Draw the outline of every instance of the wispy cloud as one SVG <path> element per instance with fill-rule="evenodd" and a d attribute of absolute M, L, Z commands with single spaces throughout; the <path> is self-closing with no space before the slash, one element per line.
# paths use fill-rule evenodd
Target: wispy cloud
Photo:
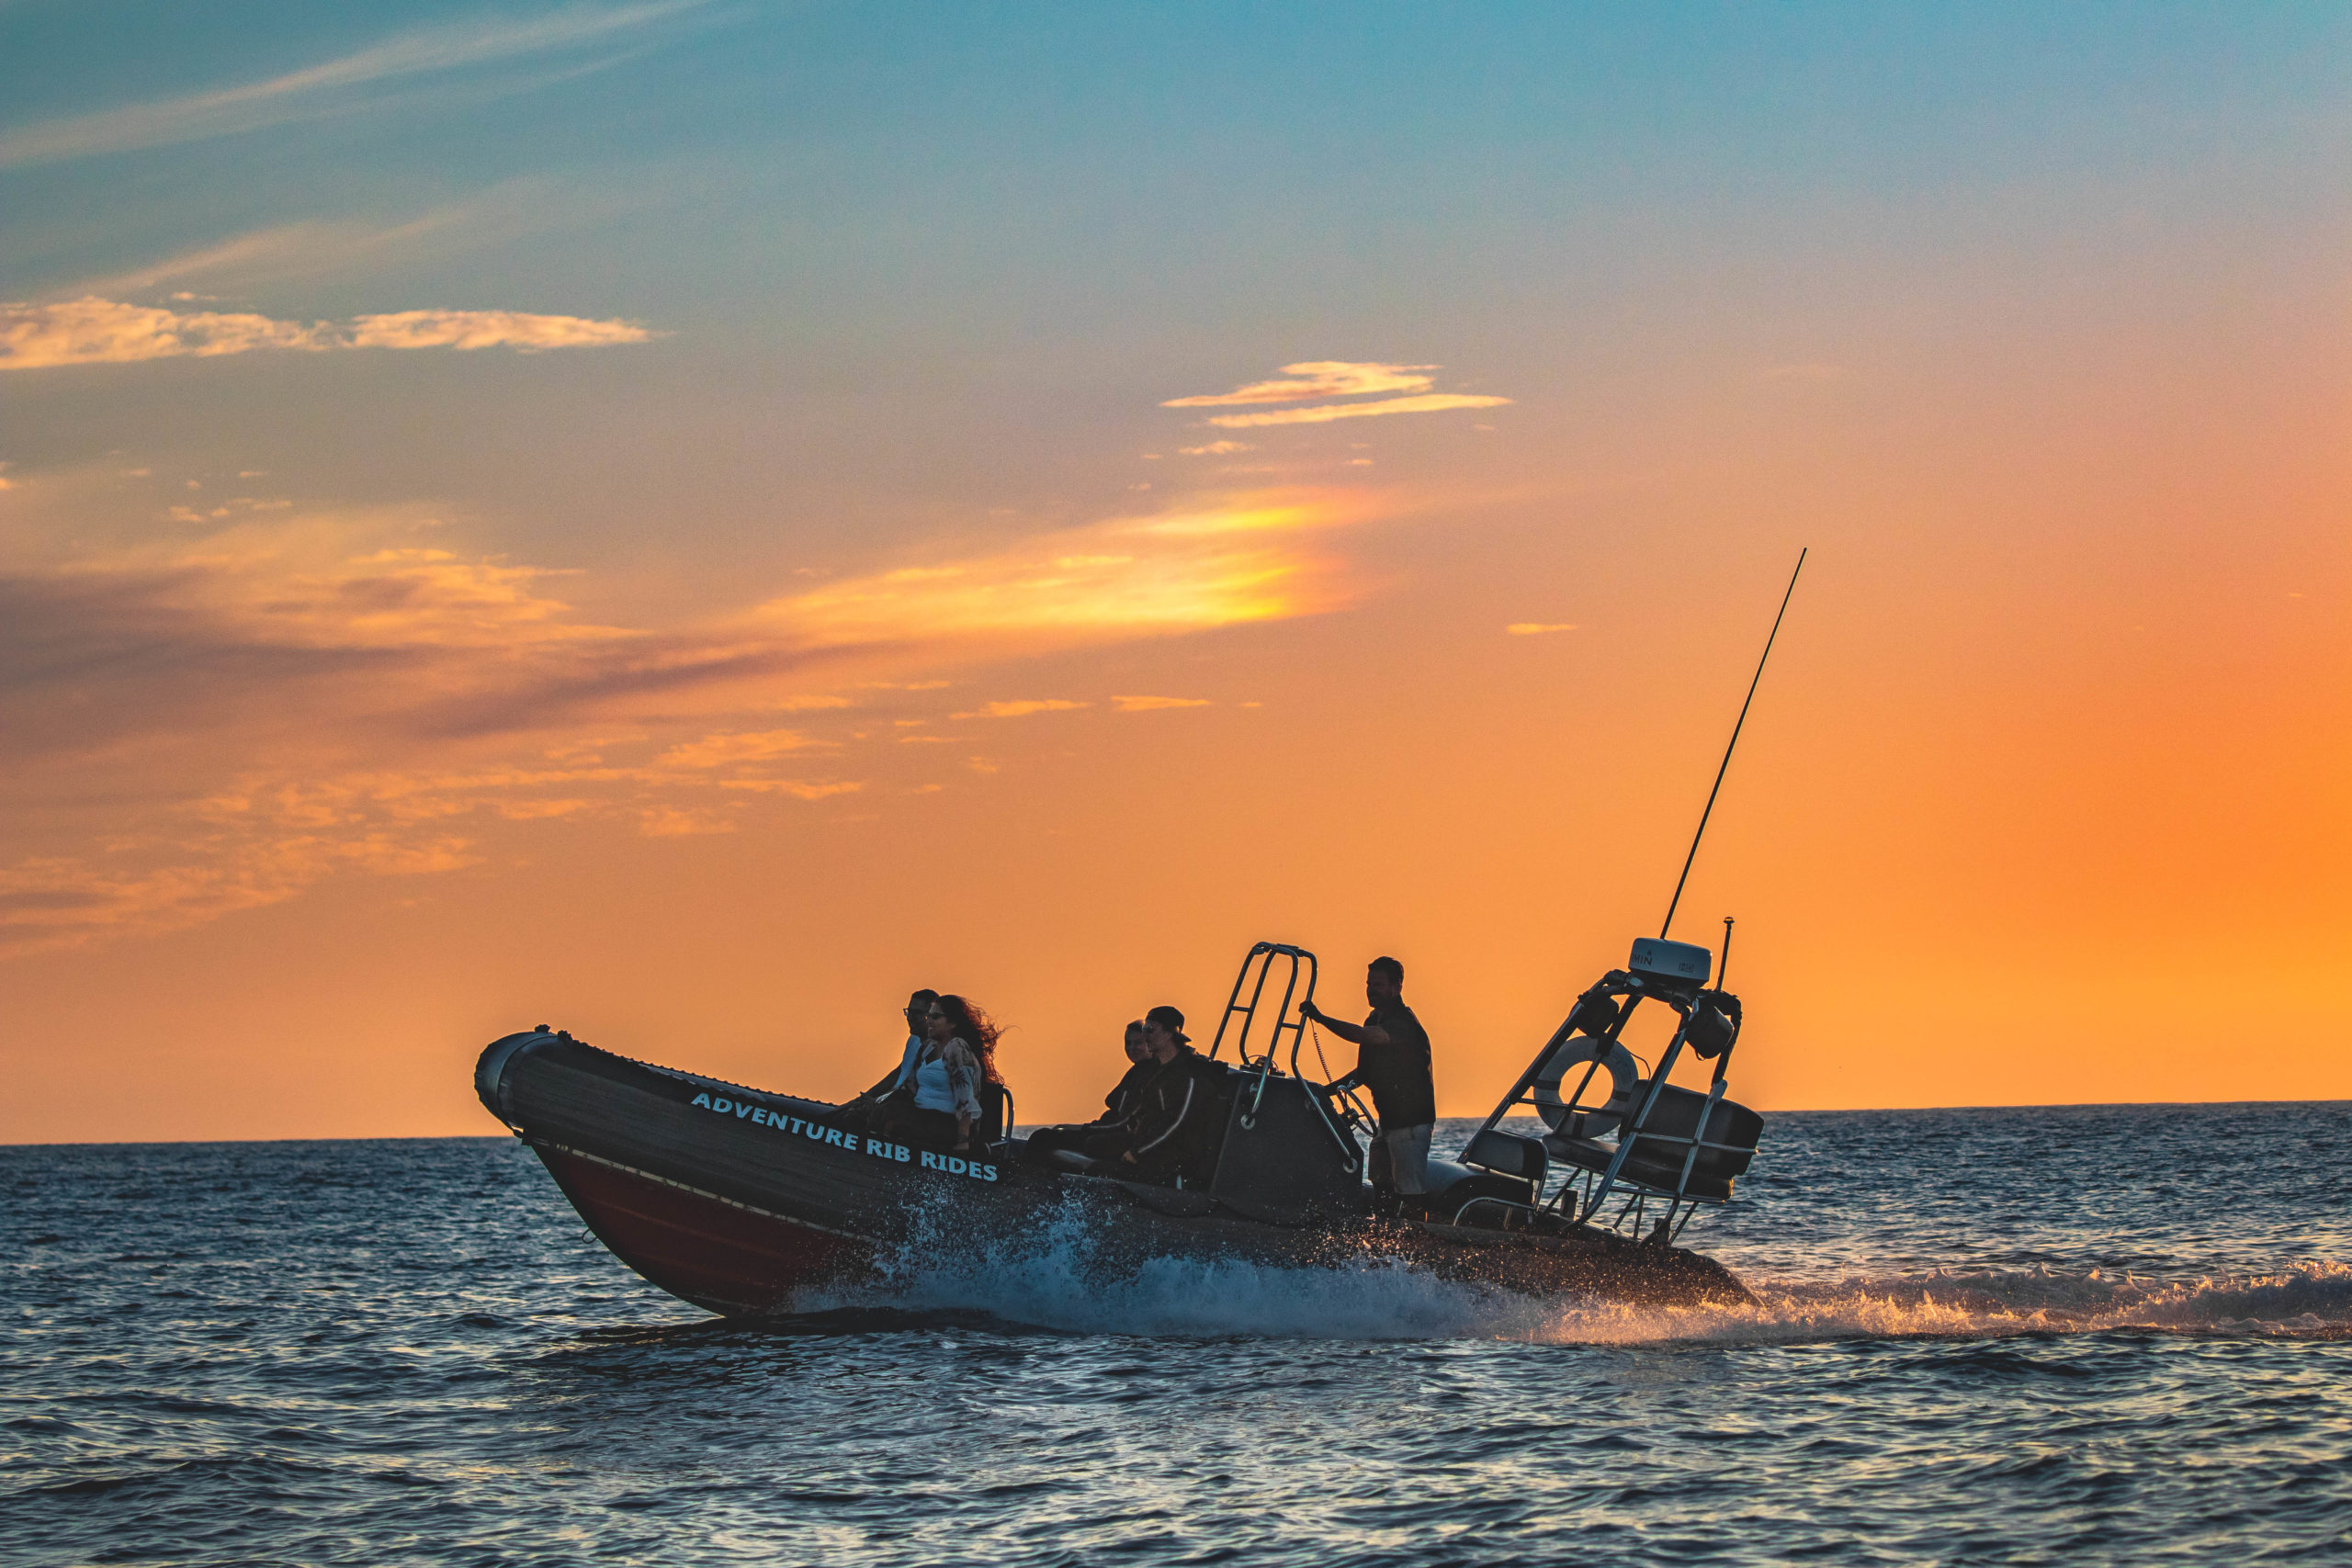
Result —
<path fill-rule="evenodd" d="M 1381 392 L 1427 390 L 1433 383 L 1426 372 L 1441 367 L 1349 362 L 1303 362 L 1282 367 L 1286 378 L 1251 383 L 1225 393 L 1182 397 L 1163 401 L 1161 407 L 1182 408 L 1275 403 Z"/>
<path fill-rule="evenodd" d="M 1573 624 L 1513 623 L 1506 626 L 1504 629 L 1508 635 L 1521 637 L 1544 635 L 1572 631 L 1578 628 Z"/>
<path fill-rule="evenodd" d="M 526 353 L 570 347 L 604 346 L 647 342 L 653 334 L 640 324 L 628 321 L 495 310 L 425 310 L 356 317 L 351 325 L 349 347 L 408 349 L 447 347 L 464 351 L 504 345 Z"/>
<path fill-rule="evenodd" d="M 1340 489 L 1245 493 L 1027 536 L 994 551 L 858 576 L 721 618 L 654 627 L 608 624 L 576 612 L 559 591 L 574 574 L 454 547 L 458 533 L 424 510 L 254 512 L 160 527 L 147 497 L 110 547 L 53 473 L 17 480 L 0 558 L 0 951 L 19 953 L 182 927 L 287 899 L 331 877 L 447 874 L 498 857 L 515 832 L 620 831 L 660 839 L 724 831 L 880 787 L 830 765 L 855 754 L 892 773 L 940 758 L 934 735 L 852 752 L 852 733 L 897 716 L 854 708 L 843 690 L 895 704 L 945 684 L 930 671 L 1108 641 L 1167 636 L 1339 608 L 1359 591 L 1345 558 L 1322 546 L 1334 530 L 1379 513 L 1376 497 Z M 972 724 L 1084 710 L 1084 699 L 1033 697 L 959 705 Z M 1127 713 L 1206 705 L 1206 698 L 1126 694 L 1091 705 Z M 106 796 L 104 837 L 51 803 Z M 89 471 L 87 495 L 117 496 L 119 476 L 111 463 Z M 976 773 L 999 766 L 986 756 L 961 761 Z"/>
<path fill-rule="evenodd" d="M 1178 447 L 1179 453 L 1183 456 L 1223 456 L 1255 450 L 1250 444 L 1230 440 L 1221 439 L 1199 446 Z"/>
<path fill-rule="evenodd" d="M 454 871 L 476 863 L 469 839 L 441 834 L 415 841 L 380 834 L 340 836 L 296 830 L 234 838 L 235 851 L 200 862 L 168 864 L 147 870 L 106 867 L 74 857 L 41 857 L 0 869 L 0 951 L 34 951 L 74 945 L 121 931 L 176 930 L 289 898 L 331 874 L 353 870 L 385 875 L 416 875 Z"/>
<path fill-rule="evenodd" d="M 218 305 L 217 298 L 253 299 L 289 281 L 332 276 L 412 275 L 416 267 L 462 253 L 606 222 L 645 201 L 643 187 L 529 175 L 499 182 L 458 199 L 391 221 L 375 216 L 299 220 L 208 240 L 154 260 L 58 285 L 26 285 L 43 299 L 94 295 L 111 299 L 175 285 L 173 300 Z"/>
<path fill-rule="evenodd" d="M 786 729 L 770 731 L 709 735 L 695 742 L 679 745 L 663 753 L 659 760 L 660 766 L 703 769 L 763 761 L 781 755 L 806 750 L 824 744 L 798 731 Z"/>
<path fill-rule="evenodd" d="M 1039 536 L 991 555 L 850 579 L 763 605 L 759 619 L 786 630 L 802 646 L 899 645 L 953 639 L 1019 637 L 1033 643 L 1158 635 L 1281 618 L 1337 608 L 1350 597 L 1334 562 L 1308 546 L 1307 535 L 1371 515 L 1370 497 L 1344 491 L 1303 491 L 1208 498 L 1175 511 L 1113 520 Z"/>
<path fill-rule="evenodd" d="M 422 310 L 358 316 L 346 323 L 286 321 L 254 313 L 174 310 L 90 297 L 56 303 L 0 303 L 0 370 L 24 370 L 91 364 L 121 364 L 179 356 L 209 357 L 270 349 L 318 352 L 329 350 L 512 347 L 523 353 L 641 343 L 654 335 L 639 322 L 498 310 Z"/>
<path fill-rule="evenodd" d="M 1207 423 L 1224 428 L 1244 428 L 1278 425 L 1323 423 L 1346 419 L 1493 407 L 1510 404 L 1513 400 L 1505 397 L 1460 394 L 1427 394 L 1352 404 L 1325 405 L 1249 413 L 1213 416 Z"/>
<path fill-rule="evenodd" d="M 1210 699 L 1204 699 L 1148 695 L 1114 695 L 1114 712 L 1132 713 L 1213 705 Z"/>
<path fill-rule="evenodd" d="M 672 837 L 733 832 L 741 826 L 735 818 L 713 811 L 662 806 L 650 808 L 641 813 L 639 831 L 647 837 Z"/>
<path fill-rule="evenodd" d="M 720 788 L 760 793 L 786 795 L 801 800 L 814 801 L 859 791 L 865 787 L 863 781 L 816 782 L 796 779 L 738 778 L 719 781 Z"/>
<path fill-rule="evenodd" d="M 83 281 L 75 292 L 106 296 L 156 288 L 168 282 L 199 278 L 216 287 L 223 276 L 247 281 L 304 276 L 401 252 L 458 225 L 469 214 L 464 207 L 449 206 L 399 225 L 368 225 L 345 221 L 305 221 L 254 231 L 172 254 L 162 261 Z"/>
<path fill-rule="evenodd" d="M 1297 363 L 1283 367 L 1285 378 L 1251 383 L 1225 393 L 1191 396 L 1166 400 L 1162 407 L 1185 408 L 1295 403 L 1332 397 L 1357 397 L 1378 393 L 1409 394 L 1367 401 L 1212 415 L 1207 423 L 1231 429 L 1330 423 L 1337 420 L 1495 407 L 1513 400 L 1500 396 L 1435 392 L 1430 372 L 1440 366 L 1331 361 Z M 1221 440 L 1178 450 L 1187 456 L 1222 455 L 1250 449 L 1241 443 Z"/>
<path fill-rule="evenodd" d="M 243 85 L 35 123 L 0 133 L 0 169 L 169 145 L 241 133 L 348 111 L 358 91 L 379 83 L 602 43 L 696 8 L 704 0 L 665 0 L 662 3 L 614 7 L 572 6 L 528 22 L 478 22 L 413 30 L 335 60 Z"/>
<path fill-rule="evenodd" d="M 1022 717 L 1039 713 L 1070 711 L 1089 707 L 1091 703 L 1061 699 L 1026 699 L 989 702 L 976 710 L 951 715 L 955 719 Z"/>

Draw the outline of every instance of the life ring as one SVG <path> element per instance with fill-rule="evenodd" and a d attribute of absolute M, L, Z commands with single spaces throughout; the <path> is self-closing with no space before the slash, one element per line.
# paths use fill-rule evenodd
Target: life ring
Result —
<path fill-rule="evenodd" d="M 1555 1132 L 1590 1139 L 1617 1128 L 1632 1114 L 1642 1078 L 1630 1052 L 1620 1043 L 1578 1033 L 1561 1043 L 1541 1067 L 1532 1084 L 1532 1098 L 1543 1119 Z M 1581 1084 L 1587 1065 L 1598 1061 L 1609 1075 L 1611 1091 L 1606 1102 L 1596 1107 L 1588 1103 L 1571 1111 L 1563 1099 L 1563 1080 L 1573 1073 Z"/>

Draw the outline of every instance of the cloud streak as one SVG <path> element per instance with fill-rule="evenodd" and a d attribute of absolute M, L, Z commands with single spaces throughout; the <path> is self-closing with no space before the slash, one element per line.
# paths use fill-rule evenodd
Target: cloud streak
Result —
<path fill-rule="evenodd" d="M 956 719 L 1023 717 L 1040 713 L 1072 711 L 1091 706 L 1090 703 L 1063 699 L 1025 699 L 989 702 L 977 710 L 950 715 Z"/>
<path fill-rule="evenodd" d="M 1414 366 L 1351 362 L 1301 362 L 1281 367 L 1288 379 L 1273 379 L 1249 384 L 1226 393 L 1183 397 L 1164 401 L 1161 407 L 1186 408 L 1274 403 L 1390 391 L 1411 392 L 1427 390 L 1433 383 L 1424 372 L 1441 367 L 1430 365 Z"/>
<path fill-rule="evenodd" d="M 1408 394 L 1363 402 L 1325 404 L 1212 415 L 1206 423 L 1218 428 L 1236 429 L 1324 423 L 1347 419 L 1506 406 L 1513 400 L 1498 396 L 1435 392 L 1430 372 L 1441 367 L 1366 362 L 1311 361 L 1283 366 L 1285 378 L 1251 383 L 1225 393 L 1190 396 L 1165 400 L 1162 408 L 1214 408 L 1308 402 L 1316 399 L 1389 393 Z M 1178 450 L 1187 456 L 1220 455 L 1250 449 L 1240 443 L 1221 440 Z"/>
<path fill-rule="evenodd" d="M 502 310 L 429 310 L 359 316 L 345 323 L 284 321 L 255 313 L 175 310 L 88 297 L 57 303 L 0 303 L 0 370 L 28 370 L 82 365 L 134 363 L 170 357 L 212 357 L 272 349 L 313 352 L 377 348 L 407 350 L 443 347 L 462 351 L 507 346 L 524 353 L 642 343 L 655 335 L 638 322 Z"/>
<path fill-rule="evenodd" d="M 1337 609 L 1350 598 L 1333 561 L 1308 546 L 1306 536 L 1371 515 L 1369 498 L 1348 491 L 1305 491 L 1213 498 L 1178 512 L 1112 520 L 1035 538 L 995 554 L 851 579 L 763 605 L 758 618 L 783 630 L 803 648 L 922 644 L 952 639 L 1020 639 L 1033 646 L 1196 631 Z"/>
<path fill-rule="evenodd" d="M 709 735 L 699 740 L 672 748 L 659 759 L 661 765 L 678 768 L 708 769 L 735 764 L 762 761 L 777 756 L 808 750 L 824 744 L 798 731 L 784 730 Z"/>
<path fill-rule="evenodd" d="M 1115 713 L 1134 713 L 1213 705 L 1211 700 L 1152 695 L 1113 695 Z"/>
<path fill-rule="evenodd" d="M 418 29 L 322 64 L 239 86 L 44 121 L 0 133 L 0 169 L 146 149 L 232 135 L 326 116 L 345 110 L 355 91 L 383 81 L 458 70 L 502 60 L 577 48 L 611 39 L 697 7 L 703 0 L 666 0 L 662 3 L 605 8 L 571 7 L 526 23 L 479 23 Z"/>
<path fill-rule="evenodd" d="M 1345 419 L 1496 407 L 1512 403 L 1511 398 L 1460 394 L 1427 394 L 1352 404 L 1328 405 L 1214 416 L 1207 423 L 1224 428 L 1248 428 L 1280 425 L 1324 423 Z"/>

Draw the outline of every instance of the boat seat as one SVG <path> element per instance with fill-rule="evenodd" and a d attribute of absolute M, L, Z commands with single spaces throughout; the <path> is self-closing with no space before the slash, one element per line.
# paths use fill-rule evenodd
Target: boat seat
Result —
<path fill-rule="evenodd" d="M 1690 1145 L 1685 1141 L 1692 1135 L 1707 1097 L 1692 1090 L 1668 1085 L 1662 1090 L 1640 1133 L 1621 1133 L 1620 1145 L 1629 1137 L 1634 1142 L 1619 1170 L 1619 1181 L 1663 1195 L 1676 1195 Z M 1726 1100 L 1717 1102 L 1680 1196 L 1724 1201 L 1731 1196 L 1734 1179 L 1749 1168 L 1761 1132 L 1761 1117 L 1749 1109 Z M 1555 1134 L 1541 1140 L 1552 1158 L 1588 1171 L 1607 1171 L 1620 1146 L 1590 1139 Z"/>
<path fill-rule="evenodd" d="M 1547 1155 L 1544 1139 L 1505 1134 L 1489 1128 L 1476 1134 L 1459 1157 L 1462 1164 L 1524 1179 L 1540 1188 L 1546 1175 Z"/>
<path fill-rule="evenodd" d="M 1012 1097 L 1006 1086 L 983 1080 L 978 1087 L 976 1094 L 982 1113 L 972 1128 L 972 1134 L 991 1145 L 1001 1142 L 1011 1129 Z"/>

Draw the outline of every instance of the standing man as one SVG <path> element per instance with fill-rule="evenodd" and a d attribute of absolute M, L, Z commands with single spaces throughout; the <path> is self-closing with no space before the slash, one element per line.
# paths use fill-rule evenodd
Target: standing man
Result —
<path fill-rule="evenodd" d="M 1364 1086 L 1372 1095 L 1381 1132 L 1367 1159 L 1368 1175 L 1376 1190 L 1392 1190 L 1408 1201 L 1421 1197 L 1426 1191 L 1426 1167 L 1435 1116 L 1430 1041 L 1412 1010 L 1402 999 L 1403 967 L 1396 959 L 1382 955 L 1369 964 L 1365 990 L 1372 1011 L 1361 1027 L 1326 1015 L 1309 1000 L 1302 1006 L 1302 1014 L 1361 1048 L 1356 1068 L 1332 1087 Z"/>

